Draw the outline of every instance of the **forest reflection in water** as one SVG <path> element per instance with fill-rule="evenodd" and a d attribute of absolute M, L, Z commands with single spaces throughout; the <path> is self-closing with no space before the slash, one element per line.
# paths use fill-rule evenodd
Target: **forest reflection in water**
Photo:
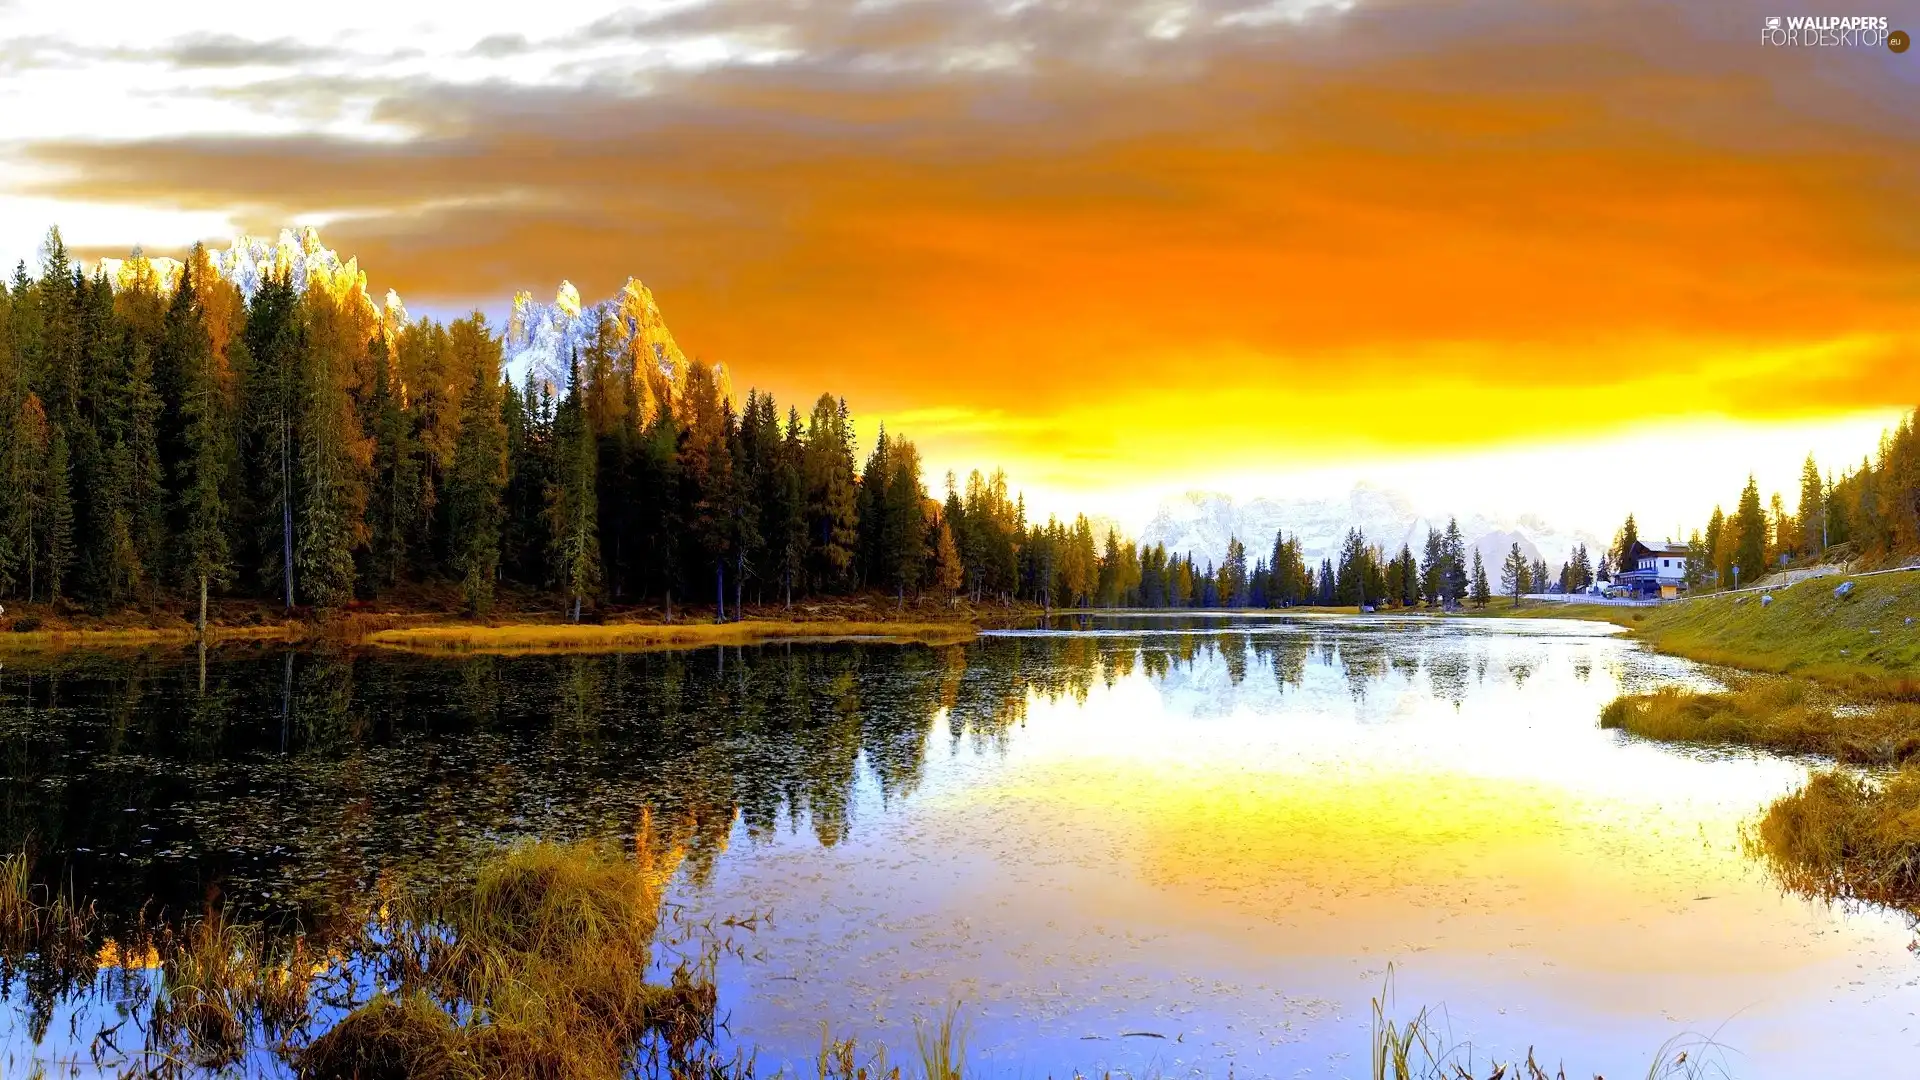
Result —
<path fill-rule="evenodd" d="M 1219 661 L 1233 685 L 1254 676 L 1297 687 L 1311 659 L 1340 666 L 1357 694 L 1388 668 L 1415 671 L 1419 658 L 1378 641 L 1305 633 L 1224 636 L 1153 625 L 1140 634 L 995 636 L 968 646 L 785 645 L 608 655 L 430 658 L 380 651 L 217 650 L 202 660 L 191 650 L 62 653 L 14 658 L 0 668 L 0 849 L 32 852 L 36 881 L 67 881 L 111 918 L 154 909 L 193 912 L 216 900 L 248 916 L 323 926 L 330 915 L 349 911 L 382 869 L 434 876 L 455 872 L 480 852 L 518 835 L 564 838 L 629 828 L 641 809 L 694 822 L 694 872 L 728 841 L 735 814 L 750 838 L 800 819 L 823 846 L 846 837 L 848 795 L 863 764 L 884 796 L 914 789 L 937 721 L 948 739 L 991 744 L 1022 720 L 1030 699 L 1083 698 L 1094 684 Z M 1435 693 L 1458 699 L 1476 674 L 1472 658 L 1447 653 L 1424 667 Z"/>
<path fill-rule="evenodd" d="M 1901 927 L 1870 917 L 1834 921 L 1757 879 L 1732 842 L 1739 823 L 1804 774 L 1803 765 L 1759 755 L 1670 751 L 1596 729 L 1597 706 L 1621 690 L 1706 680 L 1693 665 L 1645 653 L 1602 628 L 1556 622 L 1139 617 L 1067 620 L 1053 631 L 998 634 L 950 647 L 818 643 L 615 655 L 431 658 L 384 652 L 215 651 L 172 651 L 8 659 L 0 681 L 0 844 L 32 852 L 36 879 L 68 882 L 112 920 L 224 906 L 237 916 L 316 933 L 359 918 L 376 881 L 451 879 L 514 838 L 627 835 L 646 810 L 684 836 L 690 853 L 672 902 L 692 920 L 771 913 L 756 945 L 722 965 L 720 990 L 733 1037 L 777 1060 L 805 1061 L 824 1021 L 849 1034 L 910 1045 L 910 1018 L 969 1001 L 980 1052 L 1004 1067 L 1265 1073 L 1322 1067 L 1365 1039 L 1353 1026 L 1389 958 L 1415 958 L 1419 992 L 1479 1007 L 1494 1042 L 1553 1037 L 1557 1050 L 1616 1049 L 1635 1062 L 1682 1023 L 1724 1020 L 1760 985 L 1786 1010 L 1840 966 L 1859 969 L 1875 1007 L 1850 1013 L 1856 1033 L 1882 1034 L 1888 1006 L 1912 1015 L 1911 990 L 1898 994 Z M 1184 1035 L 1176 1049 L 1100 1043 L 1135 1027 Z"/>

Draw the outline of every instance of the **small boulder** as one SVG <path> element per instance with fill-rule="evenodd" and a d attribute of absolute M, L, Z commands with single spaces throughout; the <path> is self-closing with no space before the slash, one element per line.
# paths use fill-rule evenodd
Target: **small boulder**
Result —
<path fill-rule="evenodd" d="M 1855 583 L 1850 580 L 1842 583 L 1834 589 L 1834 597 L 1843 599 L 1849 596 L 1854 590 Z"/>

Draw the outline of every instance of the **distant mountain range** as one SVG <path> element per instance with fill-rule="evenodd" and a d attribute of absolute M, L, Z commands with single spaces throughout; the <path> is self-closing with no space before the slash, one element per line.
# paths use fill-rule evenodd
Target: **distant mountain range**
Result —
<path fill-rule="evenodd" d="M 1308 564 L 1317 565 L 1323 557 L 1335 559 L 1349 529 L 1358 526 L 1369 541 L 1396 555 L 1403 543 L 1421 553 L 1429 532 L 1446 530 L 1447 516 L 1422 514 L 1404 494 L 1361 482 L 1343 499 L 1280 499 L 1261 497 L 1240 501 L 1227 494 L 1195 491 L 1163 500 L 1141 534 L 1142 544 L 1165 544 L 1167 551 L 1190 554 L 1200 563 L 1221 563 L 1230 540 L 1238 537 L 1254 558 L 1270 553 L 1277 531 L 1299 536 Z M 1544 558 L 1556 572 L 1577 543 L 1584 543 L 1595 558 L 1604 552 L 1608 541 L 1585 531 L 1561 531 L 1529 515 L 1515 520 L 1496 520 L 1477 513 L 1459 516 L 1459 525 L 1470 547 L 1477 548 L 1492 574 L 1516 541 L 1530 560 Z"/>

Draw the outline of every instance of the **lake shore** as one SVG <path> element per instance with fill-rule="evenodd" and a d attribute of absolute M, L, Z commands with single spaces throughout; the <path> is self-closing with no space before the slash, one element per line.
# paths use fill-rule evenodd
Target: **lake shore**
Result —
<path fill-rule="evenodd" d="M 1658 651 L 1729 669 L 1724 693 L 1665 689 L 1617 698 L 1602 712 L 1601 723 L 1643 738 L 1689 744 L 1751 746 L 1783 753 L 1813 755 L 1834 763 L 1815 770 L 1806 786 L 1773 802 L 1759 822 L 1754 839 L 1789 887 L 1811 896 L 1862 900 L 1920 911 L 1920 814 L 1914 810 L 1920 786 L 1920 572 L 1808 580 L 1767 592 L 1708 595 L 1650 609 L 1580 607 L 1623 626 Z"/>
<path fill-rule="evenodd" d="M 784 641 L 861 640 L 927 644 L 957 644 L 970 640 L 982 629 L 1029 625 L 1044 613 L 1038 607 L 924 600 L 899 603 L 892 597 L 856 596 L 815 603 L 748 605 L 743 616 L 717 619 L 713 608 L 632 607 L 604 609 L 581 623 L 568 622 L 553 606 L 523 606 L 480 621 L 446 608 L 422 605 L 287 614 L 246 604 L 217 608 L 204 636 L 210 644 L 263 643 L 358 645 L 432 653 L 607 652 L 756 644 Z M 10 610 L 0 624 L 0 654 L 193 645 L 200 637 L 190 619 L 173 610 L 133 610 L 104 615 L 55 613 L 37 604 L 25 610 Z"/>

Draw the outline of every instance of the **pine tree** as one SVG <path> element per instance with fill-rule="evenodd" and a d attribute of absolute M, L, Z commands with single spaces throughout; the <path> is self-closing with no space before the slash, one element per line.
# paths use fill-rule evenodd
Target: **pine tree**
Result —
<path fill-rule="evenodd" d="M 1469 585 L 1467 553 L 1465 541 L 1456 519 L 1450 517 L 1444 543 L 1444 565 L 1446 569 L 1444 588 L 1447 607 L 1455 605 L 1466 596 Z"/>
<path fill-rule="evenodd" d="M 244 333 L 245 348 L 236 365 L 236 377 L 246 412 L 246 451 L 242 458 L 249 501 L 246 518 L 255 524 L 251 547 L 262 585 L 276 589 L 288 610 L 295 604 L 294 519 L 294 490 L 295 428 L 301 405 L 299 377 L 304 349 L 300 301 L 287 278 L 270 274 L 260 283 L 249 304 Z"/>
<path fill-rule="evenodd" d="M 1751 475 L 1741 495 L 1735 517 L 1736 545 L 1734 556 L 1737 580 L 1743 580 L 1749 585 L 1756 583 L 1764 572 L 1767 526 L 1755 478 Z"/>
<path fill-rule="evenodd" d="M 467 605 L 472 612 L 483 615 L 491 610 L 500 560 L 504 489 L 507 481 L 507 434 L 502 412 L 501 358 L 499 341 L 487 333 L 484 318 L 477 312 L 452 336 L 474 354 L 467 357 L 470 376 L 460 401 L 460 424 L 446 493 L 453 570 L 459 578 Z"/>
<path fill-rule="evenodd" d="M 598 455 L 597 444 L 583 407 L 577 362 L 569 362 L 569 391 L 557 410 L 554 424 L 555 474 L 547 492 L 548 531 L 551 538 L 550 554 L 554 583 L 571 599 L 570 619 L 580 621 L 584 600 L 597 594 L 602 572 L 597 532 L 598 518 L 595 476 Z"/>
<path fill-rule="evenodd" d="M 178 564 L 189 587 L 198 591 L 196 631 L 206 633 L 208 593 L 212 587 L 225 586 L 231 578 L 231 553 L 227 532 L 227 495 L 233 464 L 234 431 L 194 286 L 194 269 L 202 260 L 197 256 L 190 260 L 170 306 L 167 336 L 183 392 L 180 408 L 183 425 L 183 454 L 175 465 L 176 503 L 180 523 Z"/>
<path fill-rule="evenodd" d="M 1501 584 L 1502 592 L 1512 597 L 1514 606 L 1518 606 L 1523 593 L 1527 591 L 1531 572 L 1530 565 L 1516 540 L 1512 545 L 1508 554 L 1502 565 L 1501 576 Z M 1476 563 L 1478 553 L 1476 548 Z"/>
<path fill-rule="evenodd" d="M 884 549 L 881 554 L 886 581 L 896 592 L 897 602 L 903 606 L 906 592 L 918 588 L 927 558 L 927 524 L 923 507 L 926 500 L 918 451 L 912 443 L 903 439 L 895 439 L 889 449 L 881 507 L 885 518 Z M 1082 575 L 1082 587 L 1086 586 L 1090 576 Z"/>
<path fill-rule="evenodd" d="M 1471 600 L 1475 606 L 1484 608 L 1490 602 L 1491 592 L 1483 561 L 1477 546 L 1472 552 L 1471 583 Z"/>
<path fill-rule="evenodd" d="M 1723 542 L 1726 531 L 1726 518 L 1720 506 L 1716 505 L 1710 518 L 1704 541 L 1706 548 L 1706 565 L 1710 581 L 1717 587 L 1723 587 L 1730 578 L 1729 570 L 1731 551 L 1729 546 Z"/>
<path fill-rule="evenodd" d="M 367 403 L 368 423 L 373 449 L 371 466 L 369 564 L 371 581 L 380 588 L 393 585 L 408 574 L 421 540 L 425 515 L 422 508 L 424 453 L 414 431 L 415 421 L 404 406 L 391 360 L 376 354 L 372 393 Z M 368 346 L 377 354 L 386 352 L 384 342 Z"/>
<path fill-rule="evenodd" d="M 737 530 L 730 423 L 727 407 L 709 368 L 697 360 L 689 364 L 683 408 L 687 428 L 681 434 L 678 455 L 685 567 L 690 576 L 698 569 L 708 575 L 714 591 L 718 618 L 726 618 L 725 579 Z"/>
<path fill-rule="evenodd" d="M 14 555 L 16 580 L 24 582 L 29 603 L 41 594 L 46 572 L 43 545 L 49 508 L 48 465 L 52 433 L 38 396 L 26 390 L 16 412 L 6 458 L 6 502 L 0 506 L 7 516 L 6 527 Z"/>
<path fill-rule="evenodd" d="M 856 510 L 856 492 L 851 445 L 852 435 L 843 404 L 837 408 L 833 397 L 824 393 L 815 405 L 808 426 L 801 468 L 806 492 L 809 539 L 808 564 L 813 587 L 830 591 L 844 586 L 851 571 L 859 538 L 859 523 Z"/>
<path fill-rule="evenodd" d="M 371 447 L 363 436 L 359 413 L 347 389 L 356 372 L 365 365 L 368 336 L 347 306 L 317 289 L 310 289 L 304 304 L 306 316 L 305 348 L 299 372 L 297 474 L 295 513 L 295 564 L 308 601 L 323 608 L 341 605 L 353 598 L 356 579 L 355 553 L 367 539 L 365 469 L 371 465 Z"/>
<path fill-rule="evenodd" d="M 1824 551 L 1827 545 L 1827 514 L 1825 485 L 1811 452 L 1803 465 L 1798 517 L 1800 525 L 1800 546 L 1803 551 L 1815 553 Z"/>
<path fill-rule="evenodd" d="M 1223 562 L 1221 583 L 1222 603 L 1229 606 L 1244 607 L 1248 602 L 1249 578 L 1246 549 L 1237 537 L 1230 537 L 1226 556 Z"/>
<path fill-rule="evenodd" d="M 807 505 L 802 470 L 804 450 L 804 438 L 797 409 L 790 408 L 772 483 L 773 499 L 768 513 L 771 524 L 768 540 L 777 552 L 779 576 L 785 605 L 791 608 L 793 587 L 804 573 L 808 544 Z"/>
<path fill-rule="evenodd" d="M 57 605 L 63 598 L 62 589 L 67 580 L 74 558 L 74 509 L 71 485 L 71 460 L 65 432 L 55 426 L 52 433 L 46 467 L 46 517 L 44 546 L 48 600 Z"/>

